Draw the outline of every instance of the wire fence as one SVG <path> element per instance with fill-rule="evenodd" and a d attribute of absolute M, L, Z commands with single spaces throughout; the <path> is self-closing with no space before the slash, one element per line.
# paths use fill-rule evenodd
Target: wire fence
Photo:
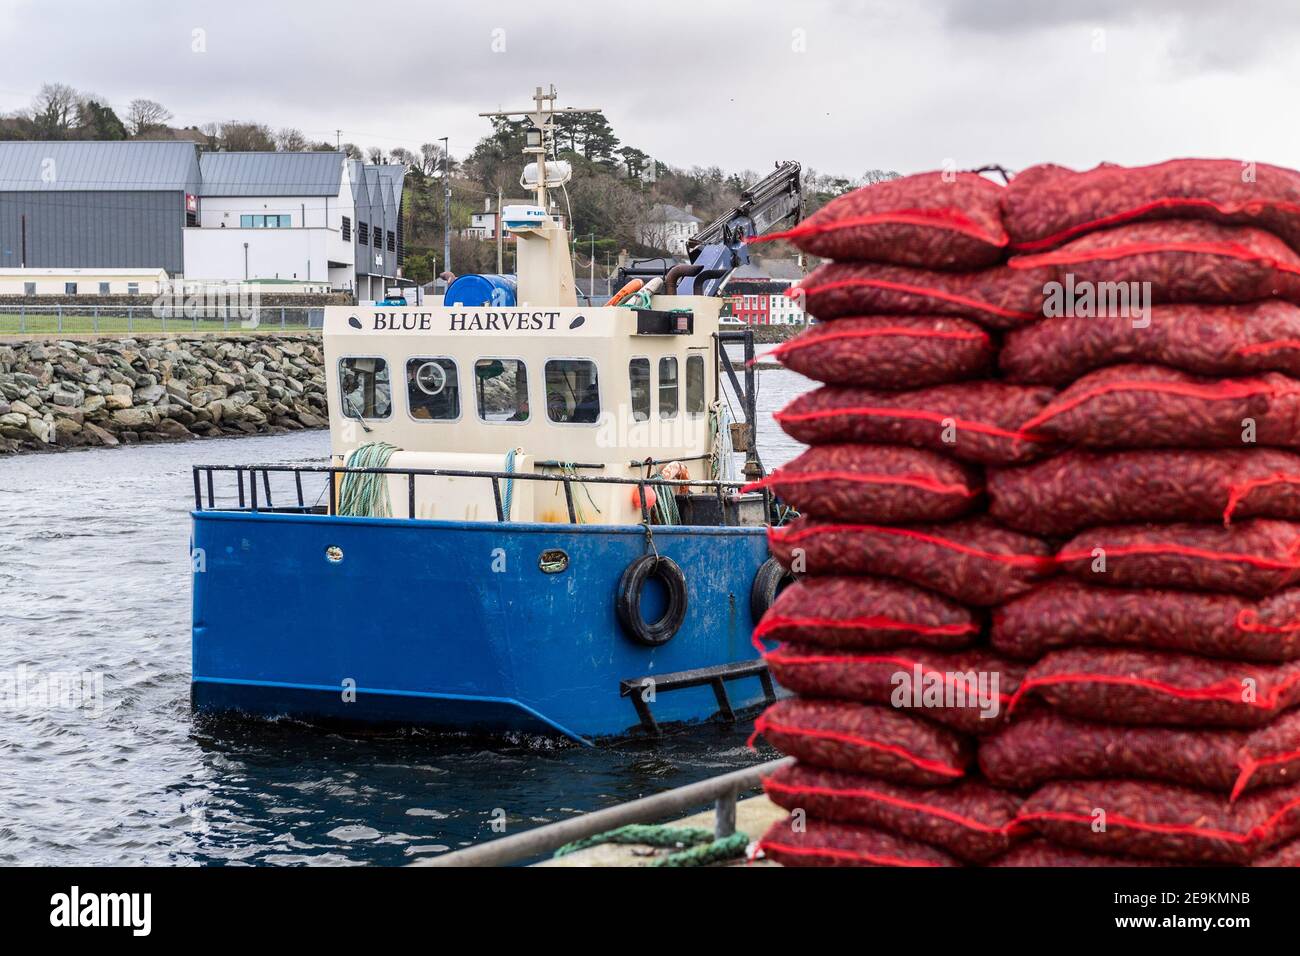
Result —
<path fill-rule="evenodd" d="M 104 333 L 263 332 L 319 330 L 323 326 L 324 308 L 319 306 L 259 306 L 250 310 L 224 306 L 196 308 L 135 305 L 0 304 L 0 334 L 99 334 Z"/>

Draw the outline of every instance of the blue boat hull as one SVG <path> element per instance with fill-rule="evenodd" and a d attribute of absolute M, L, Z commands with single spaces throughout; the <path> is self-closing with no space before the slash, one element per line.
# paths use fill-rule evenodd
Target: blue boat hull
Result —
<path fill-rule="evenodd" d="M 619 681 L 756 658 L 749 590 L 768 552 L 763 528 L 665 527 L 654 530 L 654 547 L 681 567 L 687 580 L 688 608 L 682 628 L 662 647 L 641 646 L 624 633 L 616 617 L 615 595 L 624 567 L 647 551 L 646 533 L 639 527 L 426 521 L 295 514 L 202 511 L 193 513 L 193 702 L 196 709 L 364 724 L 420 725 L 474 732 L 562 734 L 578 741 L 623 734 L 639 726 L 632 701 L 620 695 Z M 658 693 L 650 709 L 660 723 L 706 719 L 719 709 L 708 686 Z M 763 691 L 756 676 L 727 685 L 736 709 L 761 703 Z M 567 570 L 548 574 L 538 565 L 541 553 L 561 548 L 569 557 Z M 654 617 L 654 595 L 647 593 L 647 616 Z M 342 549 L 342 560 L 328 560 L 330 548 Z"/>

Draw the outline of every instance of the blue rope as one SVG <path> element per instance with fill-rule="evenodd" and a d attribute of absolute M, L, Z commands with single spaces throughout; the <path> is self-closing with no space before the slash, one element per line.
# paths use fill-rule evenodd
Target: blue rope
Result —
<path fill-rule="evenodd" d="M 513 479 L 507 479 L 504 495 L 503 508 L 504 520 L 508 521 L 511 520 L 513 486 Z M 505 471 L 509 473 L 513 474 L 515 470 L 515 461 L 516 449 L 512 449 L 506 453 L 505 466 Z"/>

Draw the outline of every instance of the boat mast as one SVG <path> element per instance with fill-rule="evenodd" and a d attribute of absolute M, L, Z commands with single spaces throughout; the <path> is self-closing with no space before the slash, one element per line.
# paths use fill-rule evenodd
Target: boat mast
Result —
<path fill-rule="evenodd" d="M 547 193 L 546 154 L 554 145 L 554 117 L 559 114 L 600 113 L 601 108 L 556 107 L 557 91 L 553 83 L 547 91 L 539 86 L 535 88 L 533 110 L 511 110 L 479 113 L 480 117 L 515 119 L 523 118 L 529 120 L 535 129 L 528 131 L 524 154 L 536 156 L 537 170 L 537 181 L 534 188 L 538 205 L 544 210 L 549 210 Z"/>

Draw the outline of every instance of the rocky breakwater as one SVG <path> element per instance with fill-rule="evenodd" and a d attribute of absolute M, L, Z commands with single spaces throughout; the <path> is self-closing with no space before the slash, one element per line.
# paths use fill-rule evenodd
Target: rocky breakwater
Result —
<path fill-rule="evenodd" d="M 326 426 L 327 418 L 322 348 L 319 336 L 241 336 L 126 338 L 117 340 L 24 342 L 0 346 L 0 453 L 153 442 L 228 435 L 271 433 Z"/>

